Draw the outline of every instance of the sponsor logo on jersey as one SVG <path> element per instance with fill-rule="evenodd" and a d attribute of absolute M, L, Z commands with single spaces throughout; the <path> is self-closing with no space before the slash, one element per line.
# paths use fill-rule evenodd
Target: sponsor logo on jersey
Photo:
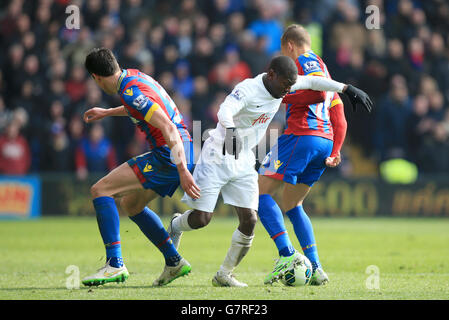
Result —
<path fill-rule="evenodd" d="M 265 114 L 261 114 L 258 118 L 253 121 L 252 125 L 253 127 L 256 123 L 260 123 L 262 124 L 267 122 L 270 118 L 271 117 L 269 117 L 264 113 Z"/>
<path fill-rule="evenodd" d="M 127 89 L 126 89 L 124 93 L 124 94 L 129 96 L 133 96 L 133 89 L 131 88 Z"/>
<path fill-rule="evenodd" d="M 149 98 L 142 94 L 135 99 L 134 98 L 133 105 L 138 109 L 136 110 L 140 110 L 146 107 L 148 103 L 149 99 Z"/>
<path fill-rule="evenodd" d="M 151 165 L 150 164 L 146 164 L 145 168 L 143 170 L 144 173 L 153 171 L 153 169 Z"/>

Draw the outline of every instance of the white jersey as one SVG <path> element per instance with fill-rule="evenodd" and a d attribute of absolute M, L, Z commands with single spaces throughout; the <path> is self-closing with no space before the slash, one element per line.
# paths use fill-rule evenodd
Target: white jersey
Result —
<path fill-rule="evenodd" d="M 271 96 L 265 87 L 262 78 L 264 74 L 260 74 L 254 78 L 247 79 L 236 85 L 233 91 L 229 94 L 221 105 L 218 115 L 219 121 L 216 128 L 210 131 L 210 136 L 208 140 L 215 146 L 217 151 L 221 151 L 223 146 L 225 135 L 225 127 L 236 127 L 237 133 L 241 139 L 243 144 L 241 154 L 243 156 L 257 146 L 265 134 L 269 125 L 280 106 L 282 98 L 277 99 Z M 231 123 L 226 123 L 226 112 L 233 118 Z"/>

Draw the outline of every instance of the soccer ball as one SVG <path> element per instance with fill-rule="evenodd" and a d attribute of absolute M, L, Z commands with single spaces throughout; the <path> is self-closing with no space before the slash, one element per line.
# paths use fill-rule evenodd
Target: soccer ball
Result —
<path fill-rule="evenodd" d="M 284 275 L 281 279 L 282 283 L 287 286 L 306 286 L 309 282 L 311 278 L 312 274 L 312 265 L 307 257 L 303 256 L 301 263 L 288 269 Z"/>

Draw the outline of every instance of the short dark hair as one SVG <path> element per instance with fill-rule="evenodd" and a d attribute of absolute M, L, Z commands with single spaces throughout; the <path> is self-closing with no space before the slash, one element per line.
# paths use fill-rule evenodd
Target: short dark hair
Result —
<path fill-rule="evenodd" d="M 289 41 L 293 42 L 295 45 L 300 46 L 304 44 L 311 46 L 311 39 L 309 34 L 305 28 L 301 25 L 297 24 L 292 24 L 287 27 L 284 32 L 281 38 L 281 44 L 283 45 L 287 43 Z"/>
<path fill-rule="evenodd" d="M 271 69 L 279 76 L 281 76 L 285 78 L 290 78 L 299 73 L 296 65 L 294 61 L 289 57 L 285 56 L 277 56 L 271 60 L 269 67 Z"/>
<path fill-rule="evenodd" d="M 98 75 L 106 77 L 111 76 L 117 72 L 120 68 L 118 63 L 114 55 L 110 49 L 104 48 L 94 48 L 86 57 L 85 62 L 85 66 L 89 73 Z"/>

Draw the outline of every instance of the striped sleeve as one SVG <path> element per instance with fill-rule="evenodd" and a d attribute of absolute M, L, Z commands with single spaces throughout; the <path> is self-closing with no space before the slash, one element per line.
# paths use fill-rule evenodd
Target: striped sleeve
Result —
<path fill-rule="evenodd" d="M 154 113 L 161 106 L 156 102 L 151 100 L 151 98 L 146 95 L 141 91 L 137 85 L 133 85 L 128 88 L 122 93 L 122 97 L 125 103 L 133 110 L 132 115 L 138 115 L 139 120 L 144 120 L 148 123 Z"/>

